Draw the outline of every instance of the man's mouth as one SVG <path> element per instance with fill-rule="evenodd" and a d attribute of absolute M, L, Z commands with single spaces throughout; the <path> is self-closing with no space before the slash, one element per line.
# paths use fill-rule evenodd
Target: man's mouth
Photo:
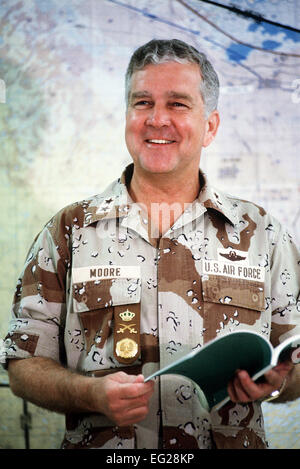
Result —
<path fill-rule="evenodd" d="M 147 139 L 146 141 L 147 143 L 156 144 L 170 144 L 175 142 L 174 140 L 158 139 Z"/>

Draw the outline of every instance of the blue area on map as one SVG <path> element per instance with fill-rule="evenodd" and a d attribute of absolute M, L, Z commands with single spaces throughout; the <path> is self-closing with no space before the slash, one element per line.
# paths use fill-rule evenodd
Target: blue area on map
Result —
<path fill-rule="evenodd" d="M 272 36 L 282 34 L 284 34 L 284 39 L 289 39 L 293 41 L 294 42 L 300 42 L 300 34 L 295 31 L 291 31 L 282 27 L 277 26 L 270 24 L 262 22 L 263 23 L 257 23 L 253 22 L 248 28 L 249 31 L 254 32 L 258 30 L 258 28 L 262 28 L 261 29 L 262 34 L 267 34 Z"/>
<path fill-rule="evenodd" d="M 230 60 L 239 63 L 247 58 L 249 54 L 252 50 L 252 48 L 242 44 L 235 43 L 231 43 L 229 47 L 226 49 L 226 53 L 229 59 Z"/>
<path fill-rule="evenodd" d="M 273 50 L 280 46 L 281 44 L 280 42 L 269 40 L 265 40 L 267 41 L 263 41 L 262 46 L 264 49 Z"/>
<path fill-rule="evenodd" d="M 288 39 L 294 42 L 300 42 L 300 33 L 286 29 L 270 24 L 262 22 L 260 23 L 253 22 L 248 28 L 248 31 L 253 32 L 259 31 L 264 35 L 275 36 L 280 37 L 281 42 L 269 39 L 262 42 L 261 47 L 268 50 L 273 50 L 279 47 L 283 44 L 283 41 Z M 234 62 L 239 63 L 246 59 L 251 51 L 254 50 L 250 47 L 242 44 L 235 43 L 231 43 L 226 50 L 227 55 L 229 59 Z"/>

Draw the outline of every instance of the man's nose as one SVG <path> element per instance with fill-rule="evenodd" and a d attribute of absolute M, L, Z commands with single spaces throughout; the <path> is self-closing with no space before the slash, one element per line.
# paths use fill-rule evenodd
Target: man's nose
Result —
<path fill-rule="evenodd" d="M 146 125 L 147 125 L 158 128 L 165 126 L 170 126 L 171 122 L 170 116 L 168 111 L 167 109 L 162 107 L 154 106 L 149 112 L 149 113 L 146 119 Z"/>

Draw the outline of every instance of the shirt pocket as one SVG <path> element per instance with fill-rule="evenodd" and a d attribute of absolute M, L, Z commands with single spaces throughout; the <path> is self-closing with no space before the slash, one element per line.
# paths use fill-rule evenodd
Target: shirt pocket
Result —
<path fill-rule="evenodd" d="M 115 279 L 105 279 L 73 284 L 73 311 L 79 315 L 80 320 L 84 333 L 86 354 L 86 369 L 91 370 L 113 368 L 120 363 L 130 364 L 137 360 L 140 353 L 140 337 L 139 324 L 141 297 L 141 282 L 140 278 L 119 278 Z M 131 316 L 134 315 L 134 319 L 138 319 L 138 331 L 134 325 L 132 330 L 136 330 L 138 348 L 135 356 L 124 361 L 118 359 L 116 361 L 114 336 L 116 331 L 117 324 L 116 318 L 120 320 L 119 313 L 125 313 L 125 325 L 132 324 L 137 324 L 137 321 L 132 322 Z M 130 328 L 125 328 L 125 332 L 130 331 Z M 122 338 L 122 334 L 118 334 L 118 338 Z"/>
<path fill-rule="evenodd" d="M 226 276 L 216 275 L 211 275 L 202 277 L 202 284 L 204 316 L 205 342 L 214 338 L 224 329 L 233 330 L 238 326 L 245 328 L 249 326 L 253 326 L 260 321 L 262 311 L 264 311 L 265 300 L 264 295 L 264 282 L 260 282 L 252 280 L 240 279 Z"/>

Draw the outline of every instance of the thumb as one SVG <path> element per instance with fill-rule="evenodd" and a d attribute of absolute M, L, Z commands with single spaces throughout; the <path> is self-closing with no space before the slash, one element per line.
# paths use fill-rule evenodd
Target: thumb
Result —
<path fill-rule="evenodd" d="M 135 377 L 135 381 L 133 382 L 138 383 L 144 383 L 144 376 L 141 374 L 140 374 Z"/>

